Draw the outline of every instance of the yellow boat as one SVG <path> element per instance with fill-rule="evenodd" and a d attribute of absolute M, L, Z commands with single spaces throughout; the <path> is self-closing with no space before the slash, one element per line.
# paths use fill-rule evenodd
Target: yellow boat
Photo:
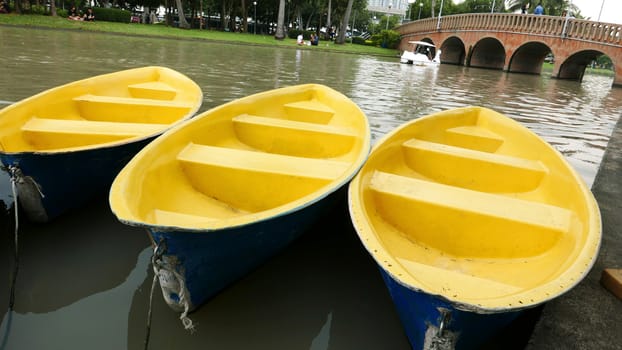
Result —
<path fill-rule="evenodd" d="M 479 107 L 467 107 L 441 112 L 406 123 L 386 136 L 375 145 L 366 164 L 349 186 L 349 206 L 351 218 L 362 243 L 380 267 L 413 348 L 418 349 L 442 343 L 458 348 L 477 348 L 500 328 L 512 321 L 522 310 L 541 304 L 565 293 L 583 279 L 596 259 L 601 239 L 601 223 L 597 203 L 582 179 L 554 148 L 519 123 L 494 111 Z"/>
<path fill-rule="evenodd" d="M 17 196 L 22 207 L 32 221 L 45 222 L 70 209 L 78 207 L 94 196 L 106 194 L 112 181 L 120 169 L 146 144 L 167 129 L 192 117 L 202 104 L 202 92 L 199 86 L 185 75 L 165 67 L 143 67 L 97 76 L 56 87 L 25 99 L 0 110 L 0 160 L 17 185 Z"/>
<path fill-rule="evenodd" d="M 155 244 L 155 262 L 165 300 L 175 310 L 187 312 L 197 307 L 226 286 L 250 271 L 284 247 L 299 235 L 341 196 L 345 199 L 346 185 L 361 167 L 368 154 L 370 146 L 370 130 L 364 113 L 347 97 L 325 86 L 313 84 L 307 84 L 266 91 L 230 102 L 202 113 L 190 121 L 167 132 L 139 152 L 118 175 L 111 188 L 109 201 L 113 212 L 122 223 L 146 228 Z"/>

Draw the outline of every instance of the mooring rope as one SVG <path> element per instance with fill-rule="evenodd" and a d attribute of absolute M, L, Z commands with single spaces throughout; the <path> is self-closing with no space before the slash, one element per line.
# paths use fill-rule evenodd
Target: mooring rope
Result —
<path fill-rule="evenodd" d="M 189 330 L 192 334 L 196 330 L 192 320 L 188 316 L 190 305 L 187 294 L 188 292 L 186 287 L 184 278 L 177 271 L 173 270 L 172 272 L 178 281 L 180 287 L 178 295 L 179 295 L 179 302 L 184 305 L 184 311 L 179 317 L 184 327 L 184 329 Z"/>
<path fill-rule="evenodd" d="M 451 315 L 451 311 L 442 307 L 438 309 L 440 313 L 440 322 L 439 326 L 437 330 L 433 335 L 428 347 L 427 348 L 424 341 L 424 349 L 429 350 L 447 350 L 454 349 L 455 345 L 453 337 L 446 329 L 448 325 Z"/>
<path fill-rule="evenodd" d="M 20 176 L 21 172 L 17 167 L 13 166 L 9 166 L 8 169 L 10 176 L 13 197 L 14 217 L 15 222 L 14 225 L 14 265 L 11 284 L 9 304 L 9 311 L 12 311 L 13 309 L 15 297 L 15 290 L 16 282 L 19 266 L 18 241 L 19 219 L 17 184 L 18 181 L 20 181 Z"/>
<path fill-rule="evenodd" d="M 155 290 L 155 286 L 156 282 L 158 279 L 158 274 L 154 274 L 153 276 L 153 280 L 151 282 L 151 291 L 149 294 L 149 310 L 147 313 L 147 331 L 145 337 L 145 350 L 149 349 L 149 337 L 151 333 L 151 318 L 152 310 L 151 308 L 153 304 L 153 291 Z M 153 264 L 153 257 L 155 257 L 155 253 L 151 260 Z"/>
<path fill-rule="evenodd" d="M 20 176 L 21 172 L 17 167 L 13 166 L 3 167 L 1 168 L 9 172 L 13 197 L 14 219 L 14 263 L 11 282 L 8 311 L 7 325 L 0 348 L 0 349 L 4 350 L 6 346 L 11 328 L 13 316 L 13 310 L 15 298 L 15 288 L 19 265 L 18 243 L 19 219 L 17 182 L 21 180 Z"/>
<path fill-rule="evenodd" d="M 146 332 L 146 337 L 144 345 L 144 349 L 147 350 L 150 336 L 152 313 L 153 296 L 156 283 L 159 279 L 161 285 L 166 284 L 166 288 L 171 288 L 171 284 L 164 282 L 171 280 L 171 275 L 174 277 L 179 287 L 175 288 L 178 296 L 179 296 L 179 303 L 184 305 L 184 312 L 180 315 L 180 319 L 185 329 L 190 331 L 192 333 L 196 330 L 192 320 L 188 316 L 190 305 L 187 294 L 188 293 L 183 276 L 175 270 L 176 269 L 166 262 L 163 256 L 166 250 L 166 243 L 162 238 L 154 249 L 154 252 L 152 256 L 152 263 L 154 274 L 150 292 Z"/>

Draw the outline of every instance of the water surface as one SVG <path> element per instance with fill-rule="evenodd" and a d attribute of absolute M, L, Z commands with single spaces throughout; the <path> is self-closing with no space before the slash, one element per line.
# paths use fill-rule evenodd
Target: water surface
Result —
<path fill-rule="evenodd" d="M 93 33 L 0 27 L 0 108 L 51 87 L 99 74 L 148 65 L 168 66 L 189 76 L 201 86 L 205 97 L 201 112 L 236 98 L 279 87 L 305 83 L 322 83 L 342 92 L 359 105 L 369 118 L 374 142 L 403 122 L 445 109 L 471 105 L 490 107 L 526 125 L 562 152 L 590 186 L 593 180 L 613 128 L 622 111 L 622 89 L 611 89 L 612 78 L 586 75 L 582 84 L 539 76 L 444 65 L 436 69 L 400 65 L 397 58 L 381 58 L 307 50 L 220 44 L 196 40 L 149 39 Z M 199 329 L 194 335 L 183 330 L 177 314 L 169 309 L 155 290 L 150 349 L 405 349 L 409 347 L 376 266 L 360 245 L 342 206 L 282 253 L 190 315 Z M 0 285 L 0 349 L 143 349 L 151 276 L 149 241 L 145 232 L 120 224 L 109 211 L 105 195 L 86 206 L 46 225 L 20 224 L 20 269 L 16 293 L 15 313 L 7 313 L 9 286 Z M 0 276 L 9 276 L 12 260 L 13 227 L 10 216 L 0 218 Z M 11 186 L 5 175 L 0 175 L 0 202 L 11 203 Z"/>

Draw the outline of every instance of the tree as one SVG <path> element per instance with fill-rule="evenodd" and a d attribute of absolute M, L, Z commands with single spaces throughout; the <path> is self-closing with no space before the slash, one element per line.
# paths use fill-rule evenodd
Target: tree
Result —
<path fill-rule="evenodd" d="M 22 9 L 21 1 L 19 0 L 14 0 L 14 5 L 15 13 L 20 14 L 22 14 Z"/>
<path fill-rule="evenodd" d="M 278 40 L 283 40 L 285 37 L 284 26 L 285 18 L 284 20 L 285 14 L 285 0 L 280 0 L 279 3 L 278 13 L 277 26 L 275 35 L 275 39 Z"/>
<path fill-rule="evenodd" d="M 51 1 L 50 2 L 50 8 L 51 16 L 56 17 L 57 17 L 57 12 L 56 5 L 54 0 L 53 0 Z"/>
<path fill-rule="evenodd" d="M 466 0 L 460 4 L 456 5 L 458 13 L 490 13 L 492 8 L 492 2 L 488 0 Z"/>
<path fill-rule="evenodd" d="M 248 10 L 246 6 L 245 0 L 241 0 L 241 6 L 242 16 L 241 14 L 242 20 L 242 27 L 243 32 L 248 32 L 248 22 L 247 24 L 248 15 L 247 10 Z"/>
<path fill-rule="evenodd" d="M 326 27 L 329 28 L 332 26 L 331 17 L 332 6 L 332 2 L 333 1 L 329 0 L 328 1 L 327 18 Z"/>
<path fill-rule="evenodd" d="M 441 12 L 440 9 L 441 3 L 443 6 L 441 15 L 444 16 L 452 14 L 461 13 L 468 13 L 471 11 L 461 11 L 459 5 L 455 5 L 452 0 L 445 0 L 441 1 L 435 0 L 418 0 L 411 9 L 411 18 L 416 19 L 433 18 Z M 421 18 L 419 18 L 419 9 L 421 9 Z M 424 4 L 421 7 L 417 4 Z M 488 0 L 482 0 L 485 1 L 490 1 Z"/>
<path fill-rule="evenodd" d="M 350 16 L 353 4 L 353 0 L 348 0 L 348 1 L 345 14 L 341 25 L 341 30 L 340 28 L 339 34 L 335 42 L 337 44 L 344 44 L 345 42 L 345 38 Z"/>
<path fill-rule="evenodd" d="M 378 24 L 378 30 L 385 30 L 385 27 L 389 29 L 393 28 L 398 24 L 398 20 L 397 16 L 393 16 L 385 15 L 379 19 Z"/>
<path fill-rule="evenodd" d="M 531 9 L 535 8 L 538 2 L 541 2 L 543 7 L 544 7 L 545 15 L 557 16 L 561 15 L 564 10 L 569 10 L 574 13 L 578 13 L 578 9 L 576 5 L 572 4 L 572 1 L 568 0 L 505 0 L 505 8 L 510 12 L 514 12 L 520 9 L 522 5 L 526 4 L 530 4 Z"/>
<path fill-rule="evenodd" d="M 184 13 L 183 8 L 181 1 L 182 0 L 175 0 L 177 7 L 179 22 L 179 27 L 182 28 L 186 29 L 190 28 L 190 26 L 186 20 Z"/>
<path fill-rule="evenodd" d="M 600 55 L 596 60 L 596 62 L 600 68 L 612 70 L 613 66 L 613 63 L 610 57 L 605 55 Z"/>

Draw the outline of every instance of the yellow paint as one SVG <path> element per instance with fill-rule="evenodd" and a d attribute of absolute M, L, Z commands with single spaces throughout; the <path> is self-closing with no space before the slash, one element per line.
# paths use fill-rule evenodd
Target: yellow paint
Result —
<path fill-rule="evenodd" d="M 22 126 L 23 138 L 30 144 L 39 150 L 50 150 L 83 146 L 106 143 L 124 139 L 129 139 L 158 133 L 167 128 L 168 124 L 124 123 L 120 128 L 119 123 L 109 122 L 99 122 L 80 120 L 46 119 L 33 117 Z"/>
<path fill-rule="evenodd" d="M 407 123 L 387 135 L 377 143 L 363 168 L 350 184 L 349 201 L 352 220 L 363 244 L 384 270 L 410 288 L 441 296 L 464 308 L 486 312 L 524 308 L 550 300 L 576 285 L 587 273 L 595 260 L 600 243 L 601 229 L 598 207 L 591 193 L 579 176 L 557 151 L 533 133 L 518 123 L 493 111 L 479 107 L 466 107 L 442 112 Z"/>
<path fill-rule="evenodd" d="M 154 81 L 152 82 L 148 82 L 136 84 L 129 85 L 128 88 L 131 96 L 137 98 L 147 99 L 166 100 L 173 100 L 177 94 L 177 90 L 165 83 L 158 81 Z"/>
<path fill-rule="evenodd" d="M 423 176 L 433 179 L 438 182 L 461 187 L 492 192 L 524 192 L 532 190 L 538 187 L 547 170 L 541 162 L 523 158 L 486 152 L 479 151 L 437 143 L 411 139 L 403 144 L 403 153 L 406 165 Z M 468 176 L 464 173 L 464 169 L 469 169 Z"/>
<path fill-rule="evenodd" d="M 186 123 L 170 130 L 147 146 L 121 171 L 111 188 L 110 201 L 112 210 L 121 221 L 135 225 L 173 226 L 193 230 L 208 230 L 247 224 L 292 211 L 318 200 L 348 182 L 365 161 L 370 148 L 370 131 L 366 117 L 356 105 L 340 93 L 321 85 L 307 84 L 268 91 L 230 102 L 205 112 Z"/>
<path fill-rule="evenodd" d="M 314 149 L 315 157 L 326 158 L 336 157 L 350 152 L 356 141 L 358 136 L 356 132 L 342 127 L 305 122 L 292 121 L 284 119 L 270 118 L 244 115 L 233 118 L 236 137 L 242 142 L 256 149 L 272 153 L 306 156 L 309 148 Z"/>
<path fill-rule="evenodd" d="M 477 126 L 460 126 L 458 127 L 446 129 L 446 134 L 447 144 L 474 150 L 480 150 L 486 152 L 495 152 L 503 143 L 503 138 L 488 130 Z"/>
<path fill-rule="evenodd" d="M 466 189 L 385 173 L 375 172 L 369 183 L 376 211 L 386 220 L 390 222 L 408 236 L 424 245 L 438 249 L 452 255 L 470 258 L 476 257 L 515 258 L 538 255 L 551 248 L 569 229 L 572 213 L 566 209 L 535 202 Z M 413 213 L 417 213 L 416 225 L 413 225 Z"/>
<path fill-rule="evenodd" d="M 319 124 L 328 124 L 336 111 L 325 105 L 314 102 L 316 101 L 308 100 L 306 101 L 298 101 L 291 103 L 283 104 L 286 114 L 286 118 L 292 120 L 296 121 L 309 122 Z"/>
<path fill-rule="evenodd" d="M 197 111 L 202 102 L 202 91 L 194 82 L 185 76 L 168 68 L 158 67 L 145 67 L 122 71 L 81 80 L 48 90 L 18 102 L 0 111 L 0 143 L 4 152 L 10 153 L 23 152 L 61 152 L 117 145 L 157 135 L 173 125 L 188 119 Z"/>
<path fill-rule="evenodd" d="M 167 101 L 129 97 L 105 96 L 86 94 L 73 99 L 76 104 L 81 116 L 86 120 L 119 122 L 166 123 L 172 123 L 184 116 L 193 108 L 193 104 L 181 101 Z"/>
<path fill-rule="evenodd" d="M 186 176 L 196 189 L 207 196 L 218 199 L 240 209 L 250 211 L 261 211 L 283 205 L 309 194 L 339 178 L 347 171 L 351 164 L 338 161 L 290 156 L 286 155 L 218 147 L 190 144 L 178 154 L 177 159 L 181 164 Z M 249 191 L 247 187 L 251 181 L 260 184 Z"/>

